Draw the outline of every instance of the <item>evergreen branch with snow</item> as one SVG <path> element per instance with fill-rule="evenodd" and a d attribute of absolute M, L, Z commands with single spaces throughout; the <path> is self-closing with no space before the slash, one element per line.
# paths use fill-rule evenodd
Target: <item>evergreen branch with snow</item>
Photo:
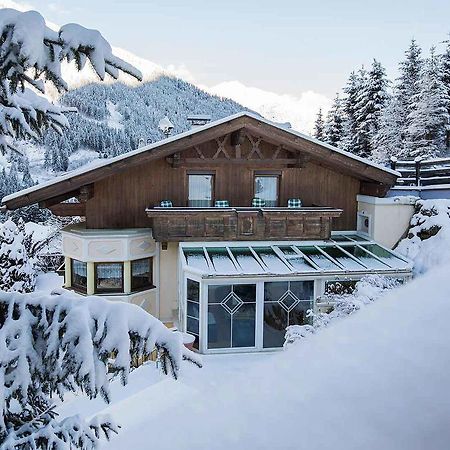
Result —
<path fill-rule="evenodd" d="M 61 62 L 75 60 L 77 69 L 81 71 L 88 61 L 100 79 L 104 81 L 106 73 L 116 80 L 122 71 L 139 80 L 143 79 L 142 74 L 132 66 L 121 59 L 113 55 L 111 46 L 98 31 L 85 28 L 77 24 L 68 24 L 55 31 L 47 27 L 44 18 L 36 11 L 19 12 L 13 9 L 6 8 L 0 10 L 0 152 L 5 153 L 9 150 L 15 150 L 13 139 L 37 139 L 42 136 L 43 130 L 50 127 L 61 133 L 63 129 L 68 127 L 68 121 L 64 115 L 66 111 L 58 105 L 54 105 L 35 91 L 45 94 L 45 82 L 52 84 L 60 93 L 67 91 L 68 87 L 61 74 Z"/>
<path fill-rule="evenodd" d="M 106 402 L 110 401 L 109 384 L 113 376 L 119 376 L 124 386 L 135 361 L 147 360 L 154 351 L 158 354 L 163 372 L 177 378 L 179 373 L 182 360 L 188 360 L 201 367 L 199 356 L 183 347 L 181 334 L 169 330 L 158 320 L 136 305 L 119 302 L 113 302 L 97 297 L 84 297 L 62 290 L 49 295 L 36 293 L 26 294 L 0 292 L 0 443 L 0 449 L 43 449 L 96 448 L 102 434 L 108 438 L 119 430 L 111 418 L 97 418 L 86 424 L 78 415 L 58 421 L 52 398 L 56 395 L 62 399 L 65 392 L 80 392 L 91 399 L 101 396 Z"/>

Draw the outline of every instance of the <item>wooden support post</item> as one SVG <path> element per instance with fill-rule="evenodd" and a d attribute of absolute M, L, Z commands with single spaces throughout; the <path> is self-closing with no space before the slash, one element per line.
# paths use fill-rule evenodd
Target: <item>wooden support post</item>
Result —
<path fill-rule="evenodd" d="M 420 186 L 421 184 L 420 177 L 421 179 L 421 165 L 422 159 L 419 155 L 419 157 L 416 157 L 414 161 L 415 163 L 415 170 L 416 186 Z"/>
<path fill-rule="evenodd" d="M 64 266 L 65 272 L 65 281 L 64 285 L 66 288 L 70 288 L 72 286 L 71 271 L 71 258 L 66 256 L 65 257 L 65 268 Z"/>
<path fill-rule="evenodd" d="M 392 170 L 396 170 L 396 166 L 398 159 L 394 156 L 393 155 L 390 159 L 390 165 Z"/>

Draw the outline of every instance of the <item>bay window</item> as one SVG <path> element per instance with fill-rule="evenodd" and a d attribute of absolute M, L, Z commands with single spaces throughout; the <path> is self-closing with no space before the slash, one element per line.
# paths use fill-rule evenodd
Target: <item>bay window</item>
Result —
<path fill-rule="evenodd" d="M 73 259 L 71 261 L 71 277 L 72 281 L 71 285 L 75 290 L 86 293 L 87 289 L 87 263 Z"/>
<path fill-rule="evenodd" d="M 145 258 L 143 259 L 135 260 L 131 261 L 131 288 L 132 292 L 137 291 L 148 289 L 154 287 L 153 282 L 153 258 Z"/>
<path fill-rule="evenodd" d="M 95 263 L 95 293 L 119 293 L 123 292 L 124 288 L 123 263 L 118 262 L 116 263 Z"/>

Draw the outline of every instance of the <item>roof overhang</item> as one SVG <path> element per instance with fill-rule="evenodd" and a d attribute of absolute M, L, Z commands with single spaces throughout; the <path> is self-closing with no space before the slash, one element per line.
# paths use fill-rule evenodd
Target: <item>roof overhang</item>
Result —
<path fill-rule="evenodd" d="M 77 193 L 81 187 L 89 185 L 116 173 L 150 161 L 166 157 L 185 149 L 242 129 L 259 136 L 268 142 L 283 146 L 296 152 L 305 154 L 314 162 L 327 167 L 344 172 L 360 180 L 389 187 L 393 185 L 400 174 L 390 169 L 334 147 L 303 134 L 279 125 L 250 112 L 242 112 L 210 123 L 107 160 L 99 160 L 91 164 L 65 174 L 47 182 L 37 185 L 7 196 L 2 199 L 2 204 L 9 209 L 14 209 L 36 203 L 47 201 L 54 198 L 62 199 L 69 198 Z"/>

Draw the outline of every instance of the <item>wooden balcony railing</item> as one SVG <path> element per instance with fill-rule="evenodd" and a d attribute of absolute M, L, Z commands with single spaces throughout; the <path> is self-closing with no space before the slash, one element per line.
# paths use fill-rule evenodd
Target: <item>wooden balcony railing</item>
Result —
<path fill-rule="evenodd" d="M 156 207 L 146 209 L 147 215 L 152 221 L 153 235 L 156 241 L 162 242 L 175 241 L 203 241 L 226 240 L 230 241 L 271 240 L 300 240 L 329 239 L 332 227 L 332 219 L 340 216 L 343 210 L 324 207 L 281 208 L 215 208 L 162 208 Z"/>

